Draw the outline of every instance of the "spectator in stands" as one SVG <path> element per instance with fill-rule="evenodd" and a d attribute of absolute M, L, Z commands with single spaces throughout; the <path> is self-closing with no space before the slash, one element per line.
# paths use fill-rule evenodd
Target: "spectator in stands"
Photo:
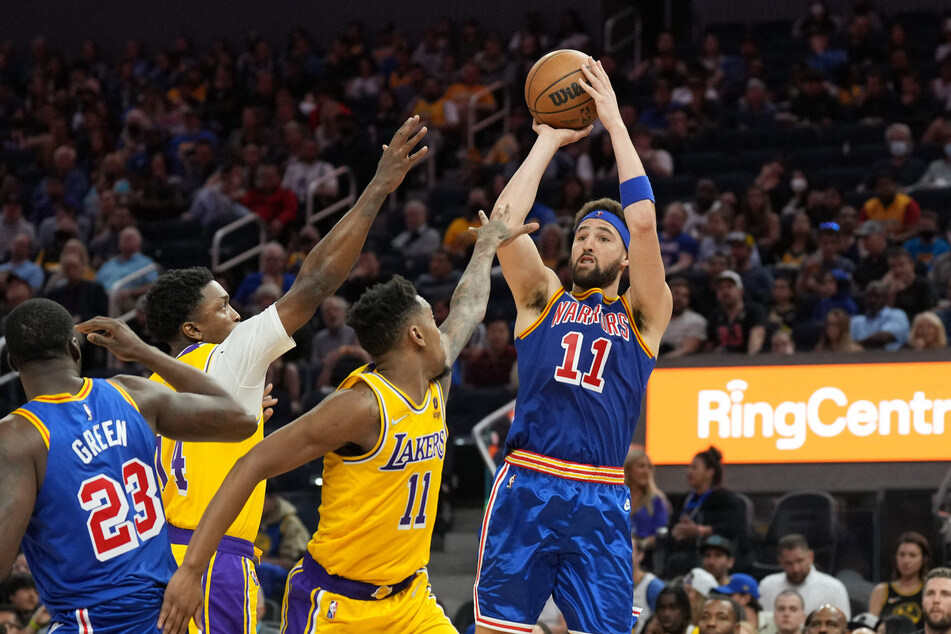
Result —
<path fill-rule="evenodd" d="M 700 241 L 698 248 L 697 262 L 703 265 L 715 254 L 730 256 L 730 247 L 727 237 L 730 232 L 730 222 L 728 210 L 722 208 L 710 211 L 704 218 L 706 234 Z M 758 250 L 755 254 L 758 264 Z M 695 226 L 700 229 L 700 224 Z"/>
<path fill-rule="evenodd" d="M 928 541 L 922 534 L 912 531 L 900 534 L 894 556 L 892 575 L 892 581 L 876 585 L 870 598 L 868 612 L 882 618 L 895 614 L 906 616 L 913 621 L 916 626 L 922 626 L 922 594 L 924 579 L 929 570 L 931 549 Z"/>
<path fill-rule="evenodd" d="M 200 139 L 195 142 L 192 150 L 186 155 L 181 175 L 182 190 L 186 197 L 190 196 L 207 182 L 218 168 L 216 155 L 214 146 L 206 139 Z"/>
<path fill-rule="evenodd" d="M 445 152 L 454 149 L 458 142 L 458 134 L 461 120 L 457 105 L 454 101 L 448 99 L 440 82 L 434 75 L 425 79 L 420 94 L 411 108 L 411 114 L 420 116 L 420 123 L 428 127 L 427 141 L 437 153 L 442 161 L 444 158 Z"/>
<path fill-rule="evenodd" d="M 430 301 L 440 297 L 450 297 L 461 276 L 461 272 L 454 268 L 450 253 L 444 249 L 438 249 L 431 256 L 427 273 L 422 274 L 415 280 L 415 285 L 420 295 Z"/>
<path fill-rule="evenodd" d="M 731 541 L 719 535 L 714 534 L 704 539 L 700 545 L 701 561 L 701 567 L 712 575 L 721 586 L 728 584 L 730 580 L 730 571 L 735 563 L 735 547 Z M 714 590 L 720 592 L 719 588 Z"/>
<path fill-rule="evenodd" d="M 642 127 L 636 127 L 631 134 L 638 155 L 641 159 L 647 174 L 651 177 L 669 177 L 673 175 L 674 167 L 672 156 L 666 150 L 653 147 L 653 138 L 650 131 Z"/>
<path fill-rule="evenodd" d="M 690 600 L 691 608 L 691 623 L 697 624 L 698 623 L 705 604 L 718 584 L 715 577 L 700 567 L 695 567 L 686 574 L 683 579 L 683 586 Z"/>
<path fill-rule="evenodd" d="M 797 304 L 793 285 L 789 276 L 780 275 L 774 280 L 768 319 L 773 328 L 787 329 L 792 330 L 800 320 L 799 308 Z"/>
<path fill-rule="evenodd" d="M 273 284 L 285 294 L 294 282 L 294 276 L 286 270 L 287 261 L 287 252 L 279 242 L 268 242 L 261 252 L 261 270 L 249 273 L 241 282 L 232 299 L 237 306 L 244 307 L 250 304 L 253 294 L 262 284 L 269 283 Z"/>
<path fill-rule="evenodd" d="M 557 272 L 560 266 L 565 265 L 569 253 L 564 230 L 560 225 L 554 224 L 547 224 L 541 229 L 539 239 L 536 245 L 546 267 L 550 268 Z"/>
<path fill-rule="evenodd" d="M 508 322 L 502 318 L 494 318 L 486 322 L 486 346 L 466 359 L 464 383 L 468 386 L 479 388 L 505 387 L 512 385 L 512 373 L 516 358 L 515 348 L 511 341 L 511 328 Z"/>
<path fill-rule="evenodd" d="M 812 634 L 846 634 L 849 632 L 848 627 L 848 608 L 839 608 L 837 605 L 825 604 L 820 607 L 810 612 L 805 623 L 805 632 Z"/>
<path fill-rule="evenodd" d="M 168 164 L 168 159 L 163 153 L 155 153 L 149 161 L 149 175 L 138 184 L 129 201 L 130 209 L 136 217 L 142 220 L 152 220 L 179 216 L 185 208 L 185 200 L 178 177 L 171 176 Z"/>
<path fill-rule="evenodd" d="M 0 272 L 12 272 L 27 282 L 35 292 L 43 286 L 45 279 L 45 274 L 42 268 L 30 259 L 32 252 L 32 240 L 28 234 L 19 234 L 13 238 L 10 247 L 9 260 L 0 266 Z"/>
<path fill-rule="evenodd" d="M 84 275 L 86 267 L 86 262 L 79 254 L 72 252 L 62 256 L 60 260 L 61 279 L 59 283 L 49 288 L 45 293 L 45 297 L 57 302 L 66 308 L 73 317 L 76 323 L 80 323 L 98 315 L 108 315 L 108 301 L 104 289 L 100 283 L 86 279 Z"/>
<path fill-rule="evenodd" d="M 460 118 L 464 125 L 468 120 L 469 115 L 470 99 L 480 92 L 482 93 L 475 103 L 477 113 L 490 113 L 498 107 L 494 95 L 490 92 L 483 92 L 486 87 L 481 78 L 481 69 L 475 61 L 467 61 L 462 67 L 459 73 L 458 80 L 449 85 L 446 91 L 445 98 L 455 104 Z"/>
<path fill-rule="evenodd" d="M 861 259 L 854 272 L 853 279 L 861 290 L 870 282 L 882 279 L 889 270 L 886 253 L 888 244 L 885 228 L 881 222 L 874 220 L 869 220 L 864 222 L 856 232 L 856 236 L 862 238 L 862 248 L 865 254 Z"/>
<path fill-rule="evenodd" d="M 894 248 L 888 252 L 889 272 L 883 279 L 893 296 L 895 308 L 903 310 L 909 319 L 913 318 L 920 312 L 931 309 L 935 304 L 935 297 L 931 286 L 926 279 L 916 273 L 914 261 L 909 253 L 901 248 Z"/>
<path fill-rule="evenodd" d="M 0 216 L 0 257 L 8 253 L 13 240 L 17 235 L 24 234 L 28 236 L 31 242 L 36 239 L 34 225 L 23 217 L 23 208 L 19 196 L 13 192 L 3 196 L 2 216 Z"/>
<path fill-rule="evenodd" d="M 903 123 L 893 123 L 886 128 L 885 139 L 890 157 L 879 160 L 874 165 L 871 172 L 872 177 L 865 182 L 868 187 L 877 187 L 877 182 L 881 174 L 887 173 L 895 180 L 898 186 L 905 187 L 913 185 L 920 181 L 926 170 L 926 166 L 923 161 L 912 155 L 914 144 L 911 128 Z"/>
<path fill-rule="evenodd" d="M 249 191 L 241 198 L 241 203 L 259 216 L 267 224 L 269 236 L 273 239 L 285 235 L 286 228 L 297 219 L 298 202 L 294 192 L 281 186 L 281 179 L 280 168 L 272 163 L 263 166 L 260 175 L 260 184 Z"/>
<path fill-rule="evenodd" d="M 951 629 L 951 569 L 944 567 L 932 569 L 925 578 L 922 603 L 924 614 L 924 634 L 947 634 Z"/>
<path fill-rule="evenodd" d="M 188 158 L 196 149 L 196 143 L 200 140 L 208 142 L 212 149 L 216 149 L 218 143 L 216 135 L 209 130 L 203 128 L 202 122 L 198 112 L 190 106 L 185 105 L 181 110 L 183 125 L 183 131 L 178 135 L 172 138 L 169 144 L 169 150 L 176 161 L 182 166 L 187 162 Z"/>
<path fill-rule="evenodd" d="M 656 484 L 654 477 L 654 466 L 643 447 L 639 445 L 631 445 L 624 462 L 625 483 L 630 490 L 631 502 L 631 533 L 639 542 L 640 550 L 652 552 L 656 546 L 658 535 L 668 526 L 671 508 L 666 496 Z"/>
<path fill-rule="evenodd" d="M 777 268 L 797 270 L 803 266 L 808 256 L 816 251 L 817 246 L 812 236 L 812 226 L 808 214 L 802 210 L 794 214 L 790 227 L 788 239 L 782 241 L 776 246 Z"/>
<path fill-rule="evenodd" d="M 412 274 L 418 274 L 422 264 L 428 262 L 434 252 L 439 248 L 441 240 L 438 231 L 427 224 L 427 207 L 425 203 L 419 200 L 409 200 L 404 207 L 404 218 L 405 230 L 396 236 L 391 242 L 391 246 L 402 258 L 405 267 Z"/>
<path fill-rule="evenodd" d="M 678 358 L 699 352 L 703 349 L 707 336 L 707 320 L 701 315 L 689 309 L 690 303 L 691 288 L 689 282 L 683 278 L 675 278 L 669 282 L 673 299 L 672 314 L 671 321 L 662 338 L 659 355 L 668 358 Z"/>
<path fill-rule="evenodd" d="M 580 15 L 578 11 L 574 9 L 563 9 L 559 16 L 559 30 L 556 36 L 557 41 L 556 48 L 566 48 L 578 50 L 588 50 L 591 43 L 591 38 L 586 32 Z"/>
<path fill-rule="evenodd" d="M 938 72 L 938 76 L 933 79 L 931 85 L 931 93 L 937 104 L 939 110 L 947 111 L 951 110 L 951 55 L 946 55 L 940 62 Z M 949 41 L 945 46 L 951 45 Z"/>
<path fill-rule="evenodd" d="M 305 550 L 312 533 L 301 520 L 294 505 L 279 495 L 272 481 L 268 481 L 266 486 L 263 511 L 259 531 L 254 545 L 262 551 L 261 562 L 279 566 L 287 571 L 293 568 Z"/>
<path fill-rule="evenodd" d="M 687 214 L 682 204 L 677 201 L 668 205 L 663 214 L 662 228 L 659 233 L 659 240 L 661 253 L 666 273 L 668 276 L 677 274 L 690 269 L 693 265 L 698 253 L 698 242 L 684 231 L 687 218 Z"/>
<path fill-rule="evenodd" d="M 796 590 L 788 589 L 777 594 L 773 606 L 773 615 L 776 634 L 800 634 L 806 619 L 807 614 L 804 608 L 804 602 L 802 597 Z"/>
<path fill-rule="evenodd" d="M 899 78 L 900 90 L 898 119 L 908 123 L 915 135 L 921 136 L 940 110 L 923 84 L 919 73 L 913 69 L 909 69 L 901 74 Z"/>
<path fill-rule="evenodd" d="M 700 563 L 699 543 L 705 538 L 717 534 L 731 540 L 742 548 L 749 537 L 749 527 L 745 523 L 746 513 L 745 506 L 723 484 L 722 454 L 713 446 L 696 454 L 687 469 L 686 476 L 690 493 L 675 509 L 671 517 L 670 535 L 671 539 L 668 572 L 672 575 L 681 574 Z M 715 579 L 711 588 L 716 586 Z"/>
<path fill-rule="evenodd" d="M 685 230 L 696 238 L 704 234 L 707 221 L 707 213 L 722 209 L 723 206 L 719 198 L 719 191 L 715 182 L 709 178 L 702 178 L 697 181 L 693 199 L 683 203 L 688 217 Z"/>
<path fill-rule="evenodd" d="M 45 219 L 40 223 L 37 233 L 37 244 L 42 253 L 44 263 L 56 262 L 63 245 L 68 239 L 75 238 L 85 242 L 91 232 L 91 223 L 89 218 L 78 214 L 78 210 L 70 205 L 62 204 L 56 206 L 54 215 Z"/>
<path fill-rule="evenodd" d="M 773 612 L 765 611 L 759 601 L 760 595 L 757 581 L 749 575 L 742 573 L 735 573 L 726 583 L 714 589 L 714 598 L 717 594 L 726 595 L 743 609 L 743 615 L 742 620 L 752 625 L 756 632 L 773 632 Z"/>
<path fill-rule="evenodd" d="M 85 171 L 77 165 L 77 154 L 75 149 L 68 145 L 61 145 L 53 152 L 53 167 L 48 176 L 43 178 L 37 186 L 34 195 L 34 213 L 33 220 L 37 224 L 52 214 L 56 203 L 63 201 L 79 208 L 85 198 L 90 186 L 88 177 Z"/>
<path fill-rule="evenodd" d="M 330 173 L 335 168 L 328 163 L 320 160 L 319 147 L 316 140 L 312 138 L 306 138 L 301 141 L 301 148 L 299 156 L 291 158 L 285 170 L 281 187 L 292 191 L 297 198 L 299 203 L 306 206 L 309 186 L 314 182 Z M 336 179 L 326 180 L 313 192 L 321 203 L 326 203 L 338 195 L 338 184 Z"/>
<path fill-rule="evenodd" d="M 116 283 L 126 276 L 155 264 L 154 260 L 141 252 L 142 240 L 140 232 L 134 227 L 127 227 L 119 234 L 119 254 L 105 262 L 100 268 L 96 276 L 96 281 L 102 285 L 108 292 L 119 290 L 120 308 L 124 311 L 130 309 L 135 300 L 146 292 L 149 286 L 158 276 L 158 271 L 152 270 L 126 282 L 121 288 L 116 288 Z"/>
<path fill-rule="evenodd" d="M 809 54 L 806 59 L 806 66 L 823 74 L 828 81 L 836 79 L 841 68 L 847 63 L 848 59 L 846 51 L 830 47 L 830 33 L 820 28 L 813 28 L 808 35 Z"/>
<path fill-rule="evenodd" d="M 733 231 L 726 237 L 729 244 L 733 270 L 737 272 L 742 279 L 742 286 L 746 295 L 755 302 L 764 306 L 769 303 L 772 291 L 773 277 L 766 267 L 754 264 L 752 257 L 755 248 L 752 235 L 740 231 Z"/>
<path fill-rule="evenodd" d="M 740 129 L 753 130 L 768 130 L 774 128 L 776 123 L 777 108 L 771 99 L 765 83 L 760 79 L 754 77 L 747 80 L 745 92 L 738 104 L 737 117 L 737 124 Z"/>
<path fill-rule="evenodd" d="M 641 114 L 638 120 L 639 124 L 648 128 L 655 130 L 662 130 L 666 128 L 668 123 L 668 115 L 677 107 L 672 100 L 672 89 L 670 83 L 665 79 L 660 79 L 653 85 L 651 104 Z"/>
<path fill-rule="evenodd" d="M 240 202 L 245 194 L 243 169 L 239 163 L 224 168 L 213 176 L 204 186 L 196 192 L 189 210 L 182 216 L 183 220 L 193 220 L 199 223 L 208 234 L 252 212 Z"/>
<path fill-rule="evenodd" d="M 911 192 L 917 189 L 926 188 L 951 188 L 951 128 L 945 128 L 939 132 L 940 136 L 938 144 L 942 146 L 943 156 L 934 160 L 929 164 L 921 178 L 914 184 L 906 188 L 905 192 Z M 951 68 L 951 56 L 945 64 Z"/>
<path fill-rule="evenodd" d="M 911 326 L 907 346 L 913 350 L 936 349 L 941 349 L 947 346 L 947 335 L 945 327 L 940 317 L 932 311 L 924 311 L 915 316 Z"/>
<path fill-rule="evenodd" d="M 739 274 L 734 271 L 724 271 L 715 278 L 716 297 L 718 304 L 709 321 L 706 347 L 708 351 L 756 355 L 762 350 L 765 337 L 766 312 L 761 305 L 752 301 L 747 303 L 743 296 L 743 281 Z"/>
<path fill-rule="evenodd" d="M 903 244 L 904 248 L 912 257 L 916 265 L 930 272 L 934 259 L 951 250 L 948 242 L 939 236 L 939 216 L 931 210 L 923 210 L 919 219 L 917 230 L 917 236 L 908 240 Z"/>
<path fill-rule="evenodd" d="M 634 634 L 638 634 L 643 631 L 645 624 L 655 612 L 657 603 L 657 598 L 665 586 L 664 582 L 651 572 L 643 570 L 641 565 L 645 558 L 646 552 L 643 540 L 634 535 L 632 539 L 634 594 L 634 605 L 639 607 L 641 611 L 635 624 Z"/>
<path fill-rule="evenodd" d="M 901 242 L 913 236 L 920 214 L 920 208 L 917 202 L 907 195 L 898 191 L 898 178 L 893 171 L 886 170 L 876 174 L 875 185 L 876 196 L 868 200 L 864 203 L 860 217 L 861 221 L 870 220 L 876 220 L 884 224 L 889 240 Z"/>
<path fill-rule="evenodd" d="M 905 312 L 899 309 L 888 307 L 887 302 L 890 291 L 888 284 L 883 281 L 875 281 L 866 286 L 865 305 L 865 314 L 854 317 L 850 323 L 852 339 L 865 349 L 877 349 L 896 350 L 902 347 L 908 339 L 909 331 L 909 323 Z"/>
<path fill-rule="evenodd" d="M 852 339 L 851 332 L 851 316 L 847 311 L 840 308 L 834 308 L 827 312 L 825 317 L 819 341 L 814 350 L 820 352 L 830 351 L 837 352 L 860 352 L 863 348 Z"/>
<path fill-rule="evenodd" d="M 830 14 L 827 3 L 823 0 L 813 0 L 809 5 L 809 14 L 799 19 L 794 23 L 792 31 L 793 37 L 799 38 L 806 37 L 812 33 L 816 32 L 820 32 L 828 34 L 834 34 L 838 32 L 841 27 L 841 22 L 839 18 Z"/>
<path fill-rule="evenodd" d="M 480 188 L 473 188 L 469 193 L 465 214 L 453 220 L 446 229 L 441 246 L 452 255 L 456 257 L 463 256 L 475 241 L 474 234 L 469 229 L 480 225 L 478 211 L 489 209 L 490 205 L 484 189 Z"/>
<path fill-rule="evenodd" d="M 691 615 L 690 600 L 682 585 L 669 585 L 658 593 L 655 614 L 656 621 L 660 626 L 660 634 L 691 634 L 697 630 L 690 622 Z M 649 630 L 643 630 L 649 634 Z"/>
<path fill-rule="evenodd" d="M 824 126 L 828 126 L 842 118 L 841 107 L 837 100 L 828 93 L 823 83 L 824 78 L 821 72 L 813 69 L 808 69 L 802 73 L 799 83 L 797 95 L 792 99 L 789 112 L 797 123 L 820 124 Z"/>
<path fill-rule="evenodd" d="M 857 314 L 858 309 L 851 295 L 852 287 L 850 275 L 841 269 L 834 269 L 819 274 L 816 295 L 818 302 L 814 308 L 812 316 L 813 322 L 822 322 L 830 310 L 840 309 L 851 315 Z"/>
<path fill-rule="evenodd" d="M 747 191 L 734 222 L 734 229 L 752 235 L 760 252 L 765 256 L 770 253 L 781 236 L 781 224 L 779 216 L 774 212 L 770 199 L 763 187 L 754 184 Z M 778 162 L 771 161 L 767 165 L 777 164 Z"/>
<path fill-rule="evenodd" d="M 760 591 L 763 605 L 774 605 L 779 594 L 784 591 L 791 589 L 796 591 L 802 596 L 805 610 L 810 613 L 825 604 L 830 604 L 843 613 L 843 627 L 850 614 L 850 605 L 848 595 L 843 584 L 835 578 L 817 570 L 814 565 L 814 554 L 803 535 L 791 534 L 781 538 L 777 544 L 779 565 L 783 568 L 783 572 L 768 575 L 760 583 Z"/>
<path fill-rule="evenodd" d="M 869 125 L 876 125 L 893 120 L 898 111 L 899 105 L 897 96 L 891 91 L 887 74 L 884 70 L 872 68 L 866 74 L 864 92 L 856 100 L 854 106 L 854 116 L 858 122 Z"/>

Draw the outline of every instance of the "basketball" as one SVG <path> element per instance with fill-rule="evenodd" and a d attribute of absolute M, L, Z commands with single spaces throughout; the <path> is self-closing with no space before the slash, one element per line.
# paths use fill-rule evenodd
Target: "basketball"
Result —
<path fill-rule="evenodd" d="M 593 123 L 598 117 L 594 101 L 579 84 L 585 80 L 581 68 L 587 61 L 588 55 L 576 50 L 564 49 L 550 52 L 538 60 L 529 71 L 525 86 L 525 97 L 528 108 L 535 120 L 556 128 L 581 129 Z"/>

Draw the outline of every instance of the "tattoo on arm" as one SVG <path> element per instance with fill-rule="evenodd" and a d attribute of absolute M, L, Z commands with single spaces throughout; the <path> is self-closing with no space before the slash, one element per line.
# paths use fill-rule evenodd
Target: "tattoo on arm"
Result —
<path fill-rule="evenodd" d="M 453 294 L 450 305 L 450 313 L 440 329 L 446 339 L 446 356 L 447 366 L 451 366 L 470 338 L 475 328 L 484 316 L 490 289 L 490 269 L 496 251 L 478 243 L 470 261 Z"/>

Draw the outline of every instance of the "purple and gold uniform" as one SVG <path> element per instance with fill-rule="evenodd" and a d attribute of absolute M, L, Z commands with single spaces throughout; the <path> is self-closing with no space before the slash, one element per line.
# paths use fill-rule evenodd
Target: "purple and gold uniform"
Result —
<path fill-rule="evenodd" d="M 520 384 L 513 423 L 507 438 L 505 459 L 497 471 L 480 535 L 480 561 L 475 589 L 476 623 L 504 632 L 529 633 L 550 594 L 554 596 L 571 631 L 630 633 L 634 619 L 632 612 L 633 578 L 629 514 L 630 502 L 622 467 L 638 419 L 642 397 L 656 359 L 642 339 L 625 297 L 606 299 L 599 288 L 575 295 L 560 290 L 552 296 L 537 320 L 516 338 Z"/>
<path fill-rule="evenodd" d="M 41 602 L 52 614 L 51 629 L 61 633 L 154 634 L 165 587 L 176 566 L 170 550 L 163 509 L 153 461 L 154 435 L 132 398 L 116 384 L 105 380 L 85 379 L 79 393 L 39 396 L 13 412 L 27 419 L 39 431 L 47 447 L 47 469 L 21 544 L 36 582 Z"/>
<path fill-rule="evenodd" d="M 289 574 L 282 612 L 282 634 L 302 634 L 316 631 L 353 632 L 425 632 L 450 634 L 456 632 L 431 593 L 425 568 L 428 563 L 447 437 L 442 390 L 438 381 L 431 380 L 424 401 L 418 404 L 369 365 L 355 371 L 339 387 L 346 390 L 361 381 L 374 392 L 380 409 L 380 435 L 376 446 L 363 455 L 327 454 L 324 460 L 324 481 L 319 528 L 308 545 L 307 553 Z"/>

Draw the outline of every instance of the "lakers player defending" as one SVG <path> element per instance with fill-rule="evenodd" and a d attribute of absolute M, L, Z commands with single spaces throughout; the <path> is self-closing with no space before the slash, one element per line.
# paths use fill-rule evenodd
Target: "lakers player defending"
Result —
<path fill-rule="evenodd" d="M 71 315 L 60 305 L 46 299 L 30 299 L 13 310 L 4 322 L 11 366 L 17 369 L 29 402 L 0 420 L 0 581 L 8 575 L 21 543 L 42 601 L 51 614 L 51 631 L 66 633 L 154 634 L 164 588 L 175 568 L 153 462 L 156 432 L 184 440 L 238 441 L 252 434 L 256 422 L 210 377 L 171 358 L 139 340 L 123 322 L 98 317 L 77 327 L 125 360 L 133 360 L 164 374 L 181 395 L 139 377 L 116 376 L 108 380 L 83 378 L 80 374 L 81 355 Z"/>
<path fill-rule="evenodd" d="M 181 566 L 169 585 L 160 619 L 165 632 L 180 634 L 202 601 L 201 577 L 223 534 L 258 483 L 325 455 L 321 521 L 301 562 L 289 574 L 282 613 L 282 633 L 299 634 L 316 631 L 353 632 L 449 633 L 456 632 L 431 593 L 426 572 L 447 437 L 445 406 L 451 366 L 485 312 L 490 287 L 489 270 L 500 243 L 538 227 L 534 224 L 509 229 L 504 212 L 490 223 L 483 213 L 473 256 L 452 297 L 449 316 L 438 329 L 430 307 L 401 276 L 369 289 L 352 308 L 348 321 L 374 362 L 352 373 L 336 392 L 311 411 L 265 439 L 234 465 L 201 521 Z"/>
<path fill-rule="evenodd" d="M 365 242 L 366 236 L 385 198 L 399 186 L 409 169 L 426 154 L 426 148 L 410 153 L 427 132 L 425 127 L 414 133 L 419 121 L 415 116 L 407 120 L 385 148 L 374 177 L 354 206 L 307 256 L 290 291 L 262 313 L 241 322 L 226 293 L 207 269 L 196 268 L 171 271 L 158 279 L 147 294 L 145 309 L 147 326 L 153 337 L 169 346 L 172 355 L 215 376 L 246 409 L 259 417 L 258 429 L 249 439 L 236 445 L 202 445 L 161 438 L 157 460 L 174 556 L 181 562 L 196 525 L 233 464 L 263 439 L 262 404 L 266 372 L 269 364 L 295 345 L 292 335 L 311 319 L 317 307 L 345 281 Z M 263 511 L 264 482 L 242 499 L 243 506 L 221 538 L 203 581 L 208 598 L 198 622 L 205 634 L 253 634 L 256 630 L 257 577 L 254 573 L 255 540 Z"/>
<path fill-rule="evenodd" d="M 671 294 L 666 284 L 658 240 L 653 197 L 644 169 L 621 118 L 613 89 L 601 65 L 590 58 L 582 71 L 589 83 L 579 84 L 591 95 L 612 142 L 620 180 L 620 204 L 608 198 L 589 202 L 577 213 L 570 260 L 573 289 L 566 293 L 554 271 L 546 268 L 530 239 L 521 236 L 499 250 L 500 263 L 517 305 L 516 342 L 520 383 L 513 423 L 506 440 L 506 453 L 492 488 L 480 536 L 480 560 L 475 588 L 476 632 L 529 633 L 550 594 L 563 613 L 570 631 L 606 634 L 630 634 L 634 620 L 632 550 L 629 519 L 630 502 L 622 468 L 639 414 L 641 400 L 655 361 L 654 353 L 671 316 Z M 544 170 L 560 146 L 576 141 L 588 132 L 536 126 L 538 137 L 530 153 L 501 194 L 498 204 L 512 206 L 509 222 L 517 225 L 530 209 Z M 630 266 L 630 288 L 621 295 L 619 288 L 622 271 Z"/>

